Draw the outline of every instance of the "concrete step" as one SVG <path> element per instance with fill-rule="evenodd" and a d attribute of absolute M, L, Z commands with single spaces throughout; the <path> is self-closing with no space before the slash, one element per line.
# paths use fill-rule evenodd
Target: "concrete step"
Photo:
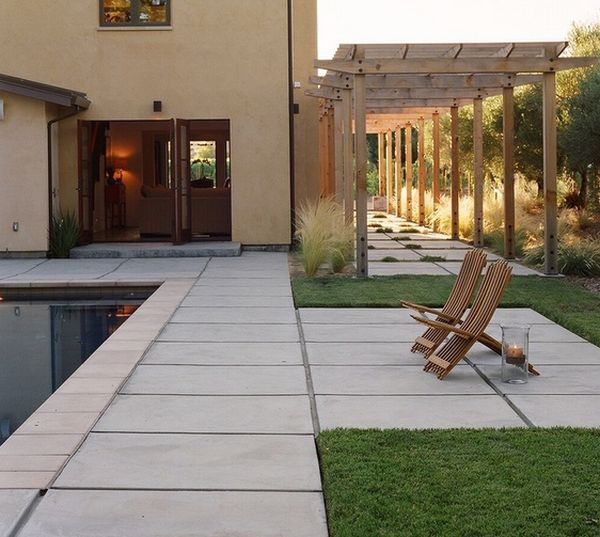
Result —
<path fill-rule="evenodd" d="M 194 242 L 176 246 L 171 243 L 98 243 L 75 248 L 71 250 L 71 258 L 78 259 L 121 258 L 160 258 L 183 257 L 236 257 L 241 255 L 242 250 L 240 242 Z"/>

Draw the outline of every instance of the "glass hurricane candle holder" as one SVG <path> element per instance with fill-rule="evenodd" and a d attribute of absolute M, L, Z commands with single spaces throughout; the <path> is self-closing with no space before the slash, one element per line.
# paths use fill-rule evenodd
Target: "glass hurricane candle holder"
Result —
<path fill-rule="evenodd" d="M 513 384 L 522 384 L 528 382 L 528 375 L 529 337 L 530 327 L 526 326 L 502 326 L 502 381 Z"/>

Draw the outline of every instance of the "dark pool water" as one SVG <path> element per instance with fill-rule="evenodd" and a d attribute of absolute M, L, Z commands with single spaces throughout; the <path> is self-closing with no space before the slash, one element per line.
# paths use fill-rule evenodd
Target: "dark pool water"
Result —
<path fill-rule="evenodd" d="M 142 300 L 127 299 L 122 301 L 112 299 L 89 301 L 47 301 L 43 302 L 5 301 L 0 302 L 0 445 L 13 432 L 124 322 L 142 304 Z"/>

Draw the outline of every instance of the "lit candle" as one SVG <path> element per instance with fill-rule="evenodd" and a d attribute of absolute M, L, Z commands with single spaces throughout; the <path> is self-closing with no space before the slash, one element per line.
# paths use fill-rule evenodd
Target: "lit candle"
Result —
<path fill-rule="evenodd" d="M 508 363 L 515 364 L 522 364 L 524 361 L 524 348 L 517 345 L 510 345 L 506 350 L 506 358 Z"/>

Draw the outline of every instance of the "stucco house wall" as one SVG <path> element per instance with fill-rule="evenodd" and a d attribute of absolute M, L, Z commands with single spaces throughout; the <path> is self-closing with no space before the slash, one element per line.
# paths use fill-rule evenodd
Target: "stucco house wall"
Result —
<path fill-rule="evenodd" d="M 84 120 L 209 119 L 229 119 L 231 127 L 232 183 L 232 239 L 247 244 L 288 244 L 290 239 L 290 174 L 287 0 L 172 0 L 172 24 L 171 28 L 109 29 L 99 27 L 97 0 L 57 0 L 41 3 L 25 3 L 19 0 L 3 0 L 0 22 L 0 64 L 2 73 L 85 92 L 92 103 L 90 109 L 77 117 Z M 58 140 L 59 202 L 64 209 L 77 209 L 77 155 L 76 122 L 74 118 L 60 122 Z M 316 34 L 308 32 L 306 44 L 297 36 L 294 56 L 302 67 L 298 74 L 305 88 L 310 74 L 305 65 L 316 55 Z M 297 158 L 302 164 L 296 184 L 317 176 L 315 171 L 304 171 L 317 162 L 316 145 L 311 157 L 307 137 L 304 133 L 297 143 Z M 302 0 L 296 9 L 298 20 L 316 20 L 316 0 Z M 307 105 L 295 119 L 301 132 L 311 131 L 307 124 L 315 115 Z M 19 145 L 17 137 L 4 121 L 1 141 L 11 136 L 13 145 Z M 151 108 L 154 100 L 163 101 L 163 111 L 155 114 Z M 41 174 L 35 188 L 43 191 L 47 179 Z M 41 152 L 38 166 L 46 168 L 46 160 Z M 38 130 L 36 137 L 45 137 L 45 125 Z M 35 121 L 42 123 L 41 111 Z M 0 171 L 7 166 L 0 160 Z M 44 107 L 39 103 L 31 108 Z"/>

